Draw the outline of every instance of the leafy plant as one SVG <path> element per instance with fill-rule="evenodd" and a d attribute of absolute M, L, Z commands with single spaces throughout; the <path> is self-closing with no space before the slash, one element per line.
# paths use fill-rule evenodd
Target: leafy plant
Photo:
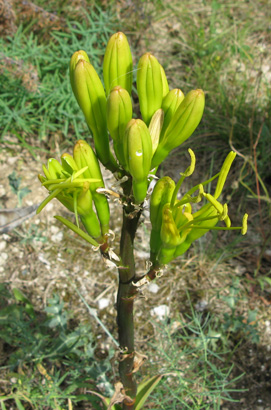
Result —
<path fill-rule="evenodd" d="M 12 191 L 16 196 L 17 194 L 18 202 L 18 206 L 21 207 L 23 198 L 29 193 L 32 191 L 27 187 L 21 188 L 20 188 L 22 177 L 19 177 L 17 176 L 15 171 L 13 171 L 9 176 L 8 174 L 9 184 L 10 186 Z"/>
<path fill-rule="evenodd" d="M 233 282 L 229 289 L 229 293 L 227 296 L 223 296 L 222 300 L 227 304 L 231 311 L 231 313 L 224 313 L 224 323 L 222 327 L 223 331 L 227 334 L 233 334 L 241 336 L 243 338 L 250 339 L 254 343 L 259 343 L 259 334 L 257 328 L 257 311 L 255 308 L 254 310 L 248 309 L 247 316 L 245 316 L 242 314 L 238 314 L 238 306 L 241 299 L 240 292 L 240 282 L 238 278 L 233 278 Z"/>

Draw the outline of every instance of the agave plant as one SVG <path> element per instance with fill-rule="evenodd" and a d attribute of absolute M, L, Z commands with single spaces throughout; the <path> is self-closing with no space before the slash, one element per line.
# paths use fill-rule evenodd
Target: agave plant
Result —
<path fill-rule="evenodd" d="M 133 64 L 131 51 L 126 36 L 119 31 L 110 38 L 105 51 L 103 65 L 103 84 L 85 51 L 81 50 L 74 53 L 70 62 L 70 77 L 72 89 L 91 133 L 94 149 L 85 141 L 77 141 L 72 155 L 63 153 L 60 164 L 56 159 L 49 159 L 47 167 L 43 166 L 44 176 L 38 178 L 50 193 L 39 208 L 38 213 L 51 199 L 56 198 L 75 215 L 75 224 L 57 215 L 59 220 L 95 247 L 99 247 L 103 256 L 112 260 L 116 264 L 119 274 L 117 304 L 117 321 L 121 359 L 119 363 L 119 379 L 114 396 L 110 399 L 99 395 L 105 405 L 113 409 L 140 410 L 149 395 L 161 379 L 162 374 L 156 375 L 137 383 L 135 375 L 140 366 L 134 344 L 133 304 L 141 286 L 156 278 L 165 265 L 186 252 L 193 242 L 212 229 L 230 230 L 237 229 L 244 235 L 247 229 L 247 213 L 243 219 L 242 226 L 232 228 L 227 205 L 218 201 L 235 155 L 234 151 L 228 154 L 219 172 L 207 181 L 200 181 L 178 200 L 177 195 L 184 180 L 194 173 L 196 159 L 193 151 L 189 149 L 191 163 L 176 182 L 166 176 L 160 179 L 155 176 L 159 166 L 171 152 L 191 136 L 201 121 L 205 103 L 204 92 L 200 89 L 192 90 L 185 96 L 180 89 L 170 90 L 164 69 L 155 57 L 149 53 L 144 54 L 138 62 L 136 84 L 142 118 L 135 118 L 131 95 L 133 79 Z M 138 275 L 135 268 L 133 246 L 142 211 L 146 207 L 150 207 L 150 219 L 152 227 L 150 239 L 150 269 L 142 275 Z M 110 211 L 107 198 L 112 194 L 117 197 L 123 209 L 123 218 L 119 256 L 114 255 L 109 244 Z M 122 191 L 117 193 L 111 187 L 105 188 L 100 167 L 100 162 L 113 173 Z M 205 191 L 205 187 L 217 178 L 217 184 L 213 195 Z M 154 177 L 159 179 L 151 193 L 149 186 Z M 221 221 L 224 226 L 218 226 Z"/>

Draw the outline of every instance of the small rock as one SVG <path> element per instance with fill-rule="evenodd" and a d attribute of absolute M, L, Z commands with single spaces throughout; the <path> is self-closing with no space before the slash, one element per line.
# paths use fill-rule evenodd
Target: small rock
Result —
<path fill-rule="evenodd" d="M 14 165 L 16 162 L 18 158 L 16 157 L 10 157 L 7 159 L 7 163 L 10 165 Z"/>
<path fill-rule="evenodd" d="M 8 254 L 4 252 L 2 252 L 0 256 L 0 266 L 5 265 L 6 262 L 8 258 Z"/>
<path fill-rule="evenodd" d="M 51 236 L 51 240 L 56 243 L 58 243 L 62 241 L 63 237 L 63 232 L 58 232 L 58 233 Z"/>
<path fill-rule="evenodd" d="M 50 228 L 52 234 L 57 234 L 59 231 L 59 227 L 58 227 L 54 225 L 53 224 Z"/>
<path fill-rule="evenodd" d="M 49 214 L 50 210 L 51 212 L 54 206 L 52 202 L 51 202 L 46 205 L 46 209 L 48 212 Z"/>
<path fill-rule="evenodd" d="M 208 305 L 208 302 L 205 300 L 201 300 L 197 302 L 195 306 L 195 310 L 199 312 L 202 312 L 207 309 Z"/>
<path fill-rule="evenodd" d="M 109 306 L 110 300 L 106 298 L 102 298 L 98 300 L 98 306 L 99 310 L 105 309 L 105 308 Z"/>
<path fill-rule="evenodd" d="M 147 252 L 143 250 L 139 250 L 135 252 L 137 253 L 136 254 L 138 258 L 144 260 L 144 259 L 148 259 L 149 257 L 149 252 Z"/>
<path fill-rule="evenodd" d="M 41 253 L 38 257 L 39 260 L 43 263 L 50 268 L 50 264 L 51 265 L 49 261 L 45 259 L 43 255 Z"/>
<path fill-rule="evenodd" d="M 6 248 L 7 242 L 5 241 L 1 241 L 0 244 L 0 251 L 2 251 Z"/>
<path fill-rule="evenodd" d="M 0 197 L 1 197 L 6 195 L 6 191 L 3 185 L 0 185 Z"/>
<path fill-rule="evenodd" d="M 150 313 L 151 313 L 152 316 L 158 316 L 156 317 L 160 320 L 164 320 L 167 317 L 169 316 L 169 307 L 166 305 L 161 305 L 152 309 Z"/>
<path fill-rule="evenodd" d="M 157 294 L 160 288 L 156 283 L 151 282 L 148 287 L 148 290 L 152 293 Z"/>

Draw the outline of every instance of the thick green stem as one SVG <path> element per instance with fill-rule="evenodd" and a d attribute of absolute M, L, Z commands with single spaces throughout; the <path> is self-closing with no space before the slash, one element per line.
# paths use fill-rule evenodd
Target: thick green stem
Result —
<path fill-rule="evenodd" d="M 123 222 L 120 245 L 120 253 L 122 265 L 119 269 L 119 284 L 117 302 L 117 321 L 120 347 L 123 352 L 123 357 L 119 364 L 119 372 L 121 380 L 125 390 L 125 394 L 134 399 L 136 397 L 137 387 L 135 377 L 133 373 L 134 357 L 134 324 L 133 311 L 134 299 L 136 295 L 136 288 L 132 283 L 135 278 L 135 268 L 133 247 L 135 234 L 137 228 L 140 211 L 132 220 L 127 213 L 130 209 L 123 209 Z M 135 406 L 126 404 L 124 400 L 123 409 L 128 410 L 133 410 Z"/>

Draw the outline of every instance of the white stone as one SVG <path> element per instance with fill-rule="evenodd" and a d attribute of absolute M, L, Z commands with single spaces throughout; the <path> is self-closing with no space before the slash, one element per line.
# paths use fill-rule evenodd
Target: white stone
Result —
<path fill-rule="evenodd" d="M 41 253 L 38 257 L 39 260 L 43 263 L 50 268 L 50 264 L 51 265 L 49 261 L 45 259 L 45 258 Z"/>
<path fill-rule="evenodd" d="M 46 205 L 46 209 L 48 212 L 49 214 L 50 210 L 51 212 L 54 206 L 52 202 L 51 202 Z"/>
<path fill-rule="evenodd" d="M 160 288 L 156 283 L 151 282 L 148 287 L 148 290 L 152 293 L 157 294 Z"/>
<path fill-rule="evenodd" d="M 7 242 L 5 241 L 1 241 L 0 244 L 0 251 L 2 251 L 6 248 Z"/>
<path fill-rule="evenodd" d="M 59 232 L 59 227 L 58 227 L 54 225 L 52 225 L 50 229 L 52 234 L 55 234 Z"/>
<path fill-rule="evenodd" d="M 164 320 L 167 317 L 169 316 L 169 307 L 166 305 L 161 305 L 152 309 L 150 313 L 151 313 L 152 316 L 158 316 L 156 317 L 160 320 Z"/>
<path fill-rule="evenodd" d="M 2 252 L 0 256 L 0 266 L 5 265 L 6 262 L 8 258 L 8 254 L 4 252 Z"/>
<path fill-rule="evenodd" d="M 6 191 L 3 185 L 0 185 L 0 197 L 1 197 L 6 195 Z"/>
<path fill-rule="evenodd" d="M 59 232 L 51 236 L 51 240 L 56 243 L 58 243 L 62 241 L 63 237 L 63 232 Z"/>
<path fill-rule="evenodd" d="M 16 157 L 10 157 L 7 159 L 7 163 L 10 165 L 11 165 L 15 164 L 18 158 Z"/>
<path fill-rule="evenodd" d="M 109 306 L 110 300 L 106 298 L 102 298 L 98 300 L 98 306 L 99 310 L 105 309 L 105 308 Z"/>

